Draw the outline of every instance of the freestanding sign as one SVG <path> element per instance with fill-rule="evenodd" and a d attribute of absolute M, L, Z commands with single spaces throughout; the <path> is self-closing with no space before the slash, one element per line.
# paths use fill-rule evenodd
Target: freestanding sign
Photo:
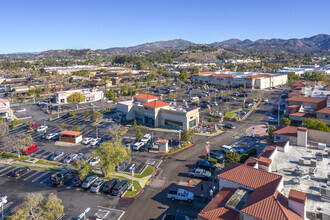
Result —
<path fill-rule="evenodd" d="M 210 153 L 209 148 L 209 146 L 207 144 L 206 149 L 206 153 L 209 154 Z"/>
<path fill-rule="evenodd" d="M 132 169 L 132 191 L 134 191 L 133 179 L 134 175 L 134 169 Z"/>

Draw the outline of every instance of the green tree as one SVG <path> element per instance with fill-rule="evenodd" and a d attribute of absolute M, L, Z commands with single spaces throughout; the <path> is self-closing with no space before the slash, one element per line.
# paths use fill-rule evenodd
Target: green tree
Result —
<path fill-rule="evenodd" d="M 27 128 L 29 128 L 34 125 L 34 122 L 32 121 L 26 121 L 25 124 Z"/>
<path fill-rule="evenodd" d="M 211 116 L 208 120 L 209 123 L 213 123 L 213 118 Z"/>
<path fill-rule="evenodd" d="M 281 125 L 289 126 L 291 123 L 290 119 L 286 118 L 282 118 L 280 121 Z"/>
<path fill-rule="evenodd" d="M 58 128 L 63 131 L 63 130 L 69 126 L 67 123 L 61 122 L 63 123 L 58 124 L 57 127 Z"/>
<path fill-rule="evenodd" d="M 64 211 L 64 206 L 60 203 L 62 203 L 62 200 L 58 198 L 55 194 L 52 193 L 46 198 L 45 199 L 41 193 L 32 193 L 27 196 L 25 200 L 22 204 L 12 215 L 8 217 L 8 219 L 13 220 L 29 219 L 34 220 L 42 220 L 57 219 L 63 215 Z"/>
<path fill-rule="evenodd" d="M 83 181 L 93 170 L 93 168 L 89 165 L 88 161 L 87 163 L 84 159 L 81 159 L 77 165 L 78 165 L 78 172 L 80 180 Z"/>
<path fill-rule="evenodd" d="M 121 138 L 118 138 L 113 141 L 109 142 L 105 142 L 101 144 L 97 151 L 93 152 L 93 156 L 96 157 L 100 158 L 99 166 L 100 166 L 102 174 L 106 177 L 108 177 L 115 172 L 115 167 L 120 164 L 118 163 L 126 162 L 130 162 L 131 160 L 130 150 L 127 150 L 123 144 Z"/>
<path fill-rule="evenodd" d="M 191 141 L 193 139 L 194 135 L 194 134 L 193 130 L 187 129 L 183 130 L 181 132 L 181 140 L 184 141 Z"/>
<path fill-rule="evenodd" d="M 323 131 L 330 132 L 330 128 L 325 122 L 320 119 L 310 118 L 306 118 L 308 119 L 303 119 L 303 127 L 305 127 L 311 129 Z"/>
<path fill-rule="evenodd" d="M 157 84 L 158 89 L 159 88 L 164 84 L 159 80 L 158 79 L 156 86 Z"/>
<path fill-rule="evenodd" d="M 241 154 L 237 153 L 237 151 L 227 151 L 225 155 L 225 165 L 227 165 L 232 162 L 239 162 L 240 160 L 240 155 Z"/>
<path fill-rule="evenodd" d="M 179 76 L 178 78 L 182 80 L 184 80 L 188 78 L 189 76 L 186 72 L 182 72 Z"/>
<path fill-rule="evenodd" d="M 4 123 L 4 119 L 5 120 L 1 115 L 0 117 L 0 124 Z"/>
<path fill-rule="evenodd" d="M 267 130 L 269 140 L 272 142 L 274 142 L 274 133 L 276 129 L 276 127 L 272 125 L 270 125 Z"/>
<path fill-rule="evenodd" d="M 89 111 L 87 110 L 85 110 L 83 114 L 85 116 L 83 117 L 88 117 L 89 115 Z"/>
<path fill-rule="evenodd" d="M 138 140 L 141 140 L 143 138 L 140 128 L 137 128 L 136 131 L 136 136 Z"/>
<path fill-rule="evenodd" d="M 77 125 L 76 125 L 72 127 L 72 130 L 78 132 L 80 131 L 80 127 Z"/>
<path fill-rule="evenodd" d="M 192 74 L 200 72 L 200 68 L 198 67 L 193 67 L 191 68 L 190 69 L 190 70 Z"/>
<path fill-rule="evenodd" d="M 200 122 L 203 123 L 205 121 L 204 116 L 202 116 Z"/>
<path fill-rule="evenodd" d="M 135 129 L 138 127 L 135 119 L 134 119 L 133 123 L 132 128 Z"/>
<path fill-rule="evenodd" d="M 76 104 L 78 110 L 78 103 L 85 101 L 85 97 L 83 93 L 77 92 L 76 92 L 72 94 L 67 98 L 67 102 L 70 103 Z"/>
<path fill-rule="evenodd" d="M 169 93 L 167 96 L 167 98 L 177 98 L 177 95 L 173 93 Z"/>
<path fill-rule="evenodd" d="M 98 122 L 100 118 L 101 119 L 103 116 L 103 114 L 97 111 L 93 111 L 93 113 L 91 117 L 92 120 L 96 122 Z"/>
<path fill-rule="evenodd" d="M 70 118 L 71 117 L 75 117 L 76 113 L 77 112 L 72 111 L 70 112 L 69 113 Z"/>

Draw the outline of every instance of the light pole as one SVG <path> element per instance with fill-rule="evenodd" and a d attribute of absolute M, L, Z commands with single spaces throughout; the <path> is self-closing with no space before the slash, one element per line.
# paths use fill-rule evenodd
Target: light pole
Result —
<path fill-rule="evenodd" d="M 3 208 L 4 204 L 8 203 L 7 202 L 7 196 L 2 196 L 0 199 L 1 206 L 2 212 L 2 220 L 4 220 L 4 215 L 3 212 L 4 214 Z"/>
<path fill-rule="evenodd" d="M 210 142 L 206 142 L 206 146 L 207 144 L 206 148 L 206 152 L 208 156 L 209 159 L 210 157 Z"/>
<path fill-rule="evenodd" d="M 58 107 L 58 119 L 59 117 L 60 108 L 61 108 L 59 104 Z"/>

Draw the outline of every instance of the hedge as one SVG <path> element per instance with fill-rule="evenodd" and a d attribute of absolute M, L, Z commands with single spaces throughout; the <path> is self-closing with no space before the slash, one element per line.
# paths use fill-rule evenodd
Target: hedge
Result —
<path fill-rule="evenodd" d="M 246 161 L 250 156 L 254 156 L 257 152 L 256 148 L 255 148 L 248 150 L 248 151 L 241 155 L 240 159 L 240 163 L 245 163 Z"/>
<path fill-rule="evenodd" d="M 213 158 L 210 158 L 206 160 L 209 162 L 215 164 L 217 164 L 217 159 Z"/>

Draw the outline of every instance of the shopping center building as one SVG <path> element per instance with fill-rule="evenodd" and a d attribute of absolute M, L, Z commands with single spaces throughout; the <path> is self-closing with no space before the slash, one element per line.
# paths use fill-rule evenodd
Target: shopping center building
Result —
<path fill-rule="evenodd" d="M 198 125 L 199 121 L 199 108 L 193 108 L 182 106 L 175 106 L 165 102 L 158 100 L 158 97 L 152 95 L 142 94 L 138 94 L 132 98 L 132 100 L 120 102 L 117 105 L 117 110 L 118 114 L 121 118 L 122 122 L 126 122 L 136 120 L 137 123 L 152 127 L 162 127 L 172 129 L 176 129 L 180 130 L 193 128 Z"/>

